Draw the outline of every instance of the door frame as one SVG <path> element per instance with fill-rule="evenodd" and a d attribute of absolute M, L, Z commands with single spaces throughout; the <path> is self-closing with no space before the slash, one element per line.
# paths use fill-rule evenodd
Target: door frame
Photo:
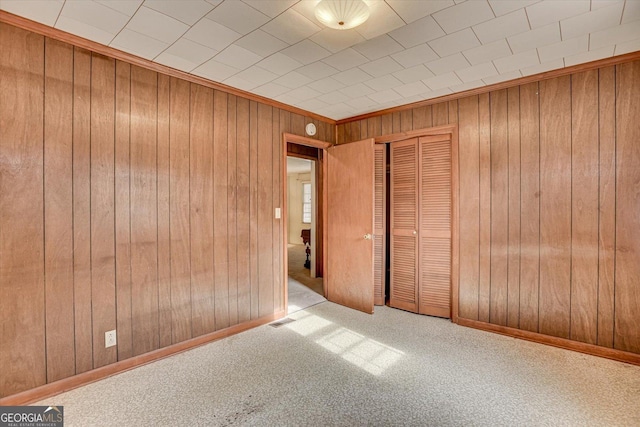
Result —
<path fill-rule="evenodd" d="M 379 136 L 374 138 L 377 144 L 386 144 L 420 137 L 450 134 L 452 147 L 451 182 L 452 211 L 451 250 L 451 321 L 458 324 L 459 310 L 459 158 L 458 123 L 447 125 L 420 129 Z"/>
<path fill-rule="evenodd" d="M 328 142 L 284 132 L 282 136 L 282 177 L 281 194 L 282 194 L 280 231 L 282 239 L 282 249 L 283 253 L 281 269 L 281 275 L 283 283 L 283 297 L 285 314 L 288 312 L 288 238 L 287 234 L 288 214 L 287 194 L 288 190 L 287 185 L 287 170 L 286 165 L 288 153 L 288 143 L 292 143 L 305 146 L 316 148 L 323 151 L 322 160 L 316 163 L 316 168 L 321 166 L 323 179 L 326 180 L 327 172 L 327 166 L 325 150 L 335 144 Z M 326 214 L 327 210 L 326 206 L 327 198 L 326 186 L 323 182 L 322 190 L 322 194 L 316 193 L 316 197 L 322 197 L 323 205 L 322 218 L 318 219 L 323 222 L 323 227 L 326 227 Z M 326 277 L 326 259 L 327 247 L 326 232 L 323 232 L 322 238 L 323 242 L 322 256 L 323 260 L 323 277 Z M 327 293 L 326 281 L 323 280 L 323 295 L 326 299 Z"/>

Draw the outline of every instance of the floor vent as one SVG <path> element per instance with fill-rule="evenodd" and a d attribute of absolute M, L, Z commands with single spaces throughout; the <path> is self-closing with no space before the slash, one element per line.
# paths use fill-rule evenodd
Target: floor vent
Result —
<path fill-rule="evenodd" d="M 295 319 L 288 318 L 284 318 L 284 319 L 269 324 L 271 327 L 278 328 L 284 325 L 295 321 Z"/>

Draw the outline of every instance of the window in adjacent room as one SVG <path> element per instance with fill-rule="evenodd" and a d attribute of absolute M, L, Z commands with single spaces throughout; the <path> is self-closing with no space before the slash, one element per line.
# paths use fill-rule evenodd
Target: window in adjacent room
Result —
<path fill-rule="evenodd" d="M 307 183 L 302 183 L 303 191 L 303 200 L 302 221 L 303 223 L 310 224 L 311 222 L 311 183 L 305 182 Z"/>

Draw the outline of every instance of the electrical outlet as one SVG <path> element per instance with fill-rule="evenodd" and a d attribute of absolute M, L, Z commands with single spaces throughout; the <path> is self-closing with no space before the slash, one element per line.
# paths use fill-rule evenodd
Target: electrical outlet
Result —
<path fill-rule="evenodd" d="M 275 219 L 280 219 L 281 217 L 281 208 L 275 208 Z"/>
<path fill-rule="evenodd" d="M 105 332 L 105 348 L 108 348 L 116 345 L 116 330 L 113 330 Z"/>

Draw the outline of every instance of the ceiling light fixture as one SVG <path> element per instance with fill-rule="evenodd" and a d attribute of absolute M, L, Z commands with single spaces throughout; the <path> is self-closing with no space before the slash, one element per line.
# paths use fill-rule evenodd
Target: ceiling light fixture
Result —
<path fill-rule="evenodd" d="M 350 29 L 362 24 L 369 18 L 369 8 L 363 0 L 322 0 L 315 6 L 315 16 L 321 23 L 330 28 L 342 30 Z"/>

